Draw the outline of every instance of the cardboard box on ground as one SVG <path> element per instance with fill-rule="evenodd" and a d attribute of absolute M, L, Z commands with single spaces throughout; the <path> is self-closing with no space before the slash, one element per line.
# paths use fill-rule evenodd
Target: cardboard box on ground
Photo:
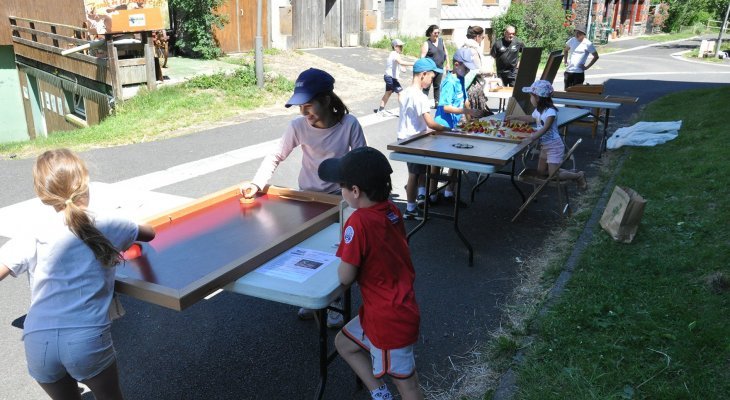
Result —
<path fill-rule="evenodd" d="M 634 190 L 627 187 L 616 186 L 608 202 L 600 221 L 602 228 L 608 232 L 614 240 L 625 243 L 630 243 L 635 237 L 646 204 L 646 200 Z"/>

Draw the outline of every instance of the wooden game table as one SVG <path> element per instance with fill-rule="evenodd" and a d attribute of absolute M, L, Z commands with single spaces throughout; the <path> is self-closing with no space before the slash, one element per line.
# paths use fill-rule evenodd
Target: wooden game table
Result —
<path fill-rule="evenodd" d="M 327 194 L 299 191 L 269 186 L 250 204 L 242 204 L 238 186 L 225 189 L 155 216 L 144 221 L 156 230 L 156 238 L 148 243 L 140 243 L 125 254 L 126 262 L 116 267 L 116 291 L 141 300 L 180 311 L 235 280 L 315 233 L 338 221 L 341 197 Z"/>
<path fill-rule="evenodd" d="M 428 201 L 424 203 L 424 219 L 407 234 L 408 239 L 423 227 L 431 216 L 453 220 L 454 229 L 468 251 L 469 266 L 473 266 L 473 248 L 459 228 L 459 210 L 461 179 L 463 171 L 477 172 L 480 176 L 472 189 L 472 202 L 474 193 L 493 173 L 507 175 L 524 202 L 526 198 L 515 181 L 516 158 L 534 143 L 530 138 L 523 140 L 500 138 L 477 134 L 467 134 L 456 132 L 426 132 L 389 144 L 387 149 L 392 151 L 389 156 L 391 160 L 456 169 L 457 173 L 455 180 L 455 200 L 452 214 L 430 213 Z M 559 107 L 557 120 L 558 128 L 586 116 L 590 112 L 584 109 Z M 428 183 L 431 178 L 430 167 L 426 173 L 426 199 L 430 196 Z M 489 118 L 503 118 L 503 114 L 497 114 Z M 507 172 L 503 169 L 508 163 L 512 166 Z"/>
<path fill-rule="evenodd" d="M 158 215 L 145 221 L 156 229 L 155 240 L 125 252 L 126 263 L 117 267 L 116 291 L 151 303 L 178 310 L 182 310 L 221 288 L 237 293 L 315 310 L 319 321 L 319 363 L 320 379 L 316 398 L 323 398 L 328 366 L 337 356 L 336 350 L 329 353 L 326 322 L 326 311 L 333 300 L 343 295 L 345 309 L 339 310 L 349 322 L 351 311 L 350 290 L 340 285 L 337 273 L 339 258 L 317 267 L 317 272 L 303 281 L 296 282 L 264 273 L 264 269 L 281 255 L 293 249 L 308 249 L 335 254 L 340 235 L 341 196 L 267 186 L 250 204 L 242 202 L 238 186 L 225 189 Z"/>

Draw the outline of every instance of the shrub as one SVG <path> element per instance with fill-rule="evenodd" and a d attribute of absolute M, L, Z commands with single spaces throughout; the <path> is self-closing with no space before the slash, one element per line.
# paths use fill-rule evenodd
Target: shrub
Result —
<path fill-rule="evenodd" d="M 223 54 L 213 35 L 213 28 L 222 29 L 228 21 L 226 16 L 216 14 L 217 10 L 224 4 L 225 0 L 170 0 L 170 5 L 174 11 L 176 30 L 175 34 L 176 38 L 175 46 L 185 55 L 207 59 L 217 58 Z"/>
<path fill-rule="evenodd" d="M 543 47 L 543 58 L 547 57 L 550 51 L 563 49 L 566 41 L 570 36 L 574 26 L 565 26 L 566 16 L 561 0 L 532 0 L 519 3 L 512 3 L 506 13 L 492 21 L 496 39 L 500 38 L 506 26 L 511 25 L 516 28 L 517 37 L 521 39 L 527 47 Z"/>

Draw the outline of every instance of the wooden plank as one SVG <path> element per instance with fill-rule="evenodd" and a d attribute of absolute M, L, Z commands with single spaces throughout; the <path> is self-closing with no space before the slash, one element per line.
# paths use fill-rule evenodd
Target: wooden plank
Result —
<path fill-rule="evenodd" d="M 122 86 L 130 84 L 145 83 L 147 82 L 147 69 L 144 63 L 142 65 L 122 66 L 119 67 L 118 72 L 119 79 Z"/>
<path fill-rule="evenodd" d="M 84 2 L 79 0 L 61 0 L 45 1 L 13 0 L 2 0 L 0 8 L 0 45 L 11 45 L 12 41 L 11 37 L 12 33 L 10 25 L 10 18 L 15 19 L 19 23 L 26 25 L 31 21 L 48 26 L 53 25 L 59 28 L 59 32 L 63 29 L 84 29 L 79 26 L 86 20 L 85 15 Z M 51 18 L 54 21 L 46 21 Z M 69 32 L 69 36 L 74 36 Z"/>
<path fill-rule="evenodd" d="M 144 51 L 145 61 L 146 81 L 148 90 L 152 90 L 156 89 L 156 81 L 155 64 L 154 49 L 151 37 L 151 32 L 144 32 L 145 42 Z"/>
<path fill-rule="evenodd" d="M 53 39 L 67 42 L 72 43 L 79 45 L 89 43 L 90 41 L 53 33 L 46 32 L 24 27 L 17 26 L 13 26 L 12 30 L 25 33 L 34 34 L 39 36 L 48 37 Z M 56 45 L 55 47 L 61 47 Z"/>
<path fill-rule="evenodd" d="M 143 66 L 147 63 L 146 62 L 145 58 L 132 58 L 128 59 L 124 59 L 118 60 L 118 65 L 121 67 L 139 66 Z"/>
<path fill-rule="evenodd" d="M 65 57 L 55 53 L 39 49 L 39 48 L 25 45 L 19 42 L 14 42 L 14 54 L 21 56 L 77 74 L 86 78 L 111 85 L 111 82 L 106 63 L 106 59 L 103 59 L 81 54 L 73 54 Z M 95 60 L 91 63 L 87 60 Z"/>
<path fill-rule="evenodd" d="M 112 88 L 113 97 L 119 100 L 123 100 L 123 93 L 118 62 L 118 56 L 116 47 L 114 46 L 112 36 L 107 34 L 106 36 L 107 44 L 108 63 L 109 81 Z"/>
<path fill-rule="evenodd" d="M 27 126 L 28 135 L 31 140 L 35 139 L 35 125 L 32 114 L 32 107 L 31 103 L 34 99 L 32 98 L 33 94 L 28 81 L 26 74 L 17 69 L 17 71 L 21 87 L 21 97 L 23 102 L 24 114 Z M 23 93 L 29 94 L 27 99 Z"/>
<path fill-rule="evenodd" d="M 26 46 L 36 48 L 51 53 L 56 54 L 62 57 L 66 57 L 82 61 L 100 66 L 107 64 L 104 59 L 79 53 L 73 53 L 66 56 L 61 55 L 63 49 L 22 38 L 17 37 L 13 37 L 13 42 L 22 44 Z M 46 62 L 40 59 L 36 59 L 39 61 L 46 63 Z M 48 64 L 52 66 L 56 64 Z"/>
<path fill-rule="evenodd" d="M 74 30 L 87 31 L 87 29 L 82 27 L 77 26 L 58 23 L 54 22 L 50 22 L 36 19 L 17 17 L 18 16 L 10 16 L 9 18 L 19 21 L 34 22 L 32 23 L 42 24 L 50 26 L 62 27 Z"/>
<path fill-rule="evenodd" d="M 236 0 L 227 0 L 223 5 L 216 10 L 216 13 L 227 18 L 229 22 L 221 29 L 217 27 L 212 27 L 213 34 L 221 49 L 225 53 L 232 53 L 239 52 L 240 50 L 238 35 L 238 30 L 239 20 L 237 2 Z"/>
<path fill-rule="evenodd" d="M 296 48 L 317 48 L 322 47 L 324 32 L 324 2 L 320 0 L 300 0 L 292 3 L 293 11 L 293 36 Z"/>

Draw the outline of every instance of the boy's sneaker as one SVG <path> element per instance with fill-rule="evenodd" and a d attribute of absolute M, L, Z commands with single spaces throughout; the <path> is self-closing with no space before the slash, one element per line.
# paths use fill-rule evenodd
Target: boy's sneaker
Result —
<path fill-rule="evenodd" d="M 415 209 L 411 211 L 407 210 L 403 213 L 403 216 L 404 220 L 422 220 L 423 218 L 422 214 L 418 208 Z"/>
<path fill-rule="evenodd" d="M 309 320 L 314 318 L 315 311 L 311 309 L 305 308 L 300 308 L 298 311 L 298 315 L 299 319 L 304 320 Z"/>
<path fill-rule="evenodd" d="M 338 329 L 344 327 L 344 321 L 343 314 L 339 312 L 327 309 L 327 319 L 326 324 L 328 328 L 334 328 Z M 343 311 L 344 308 L 341 297 L 331 303 L 330 306 L 338 309 Z"/>
<path fill-rule="evenodd" d="M 416 205 L 418 209 L 423 210 L 426 202 L 426 198 L 425 195 L 421 194 L 422 195 L 418 195 L 416 199 Z"/>

